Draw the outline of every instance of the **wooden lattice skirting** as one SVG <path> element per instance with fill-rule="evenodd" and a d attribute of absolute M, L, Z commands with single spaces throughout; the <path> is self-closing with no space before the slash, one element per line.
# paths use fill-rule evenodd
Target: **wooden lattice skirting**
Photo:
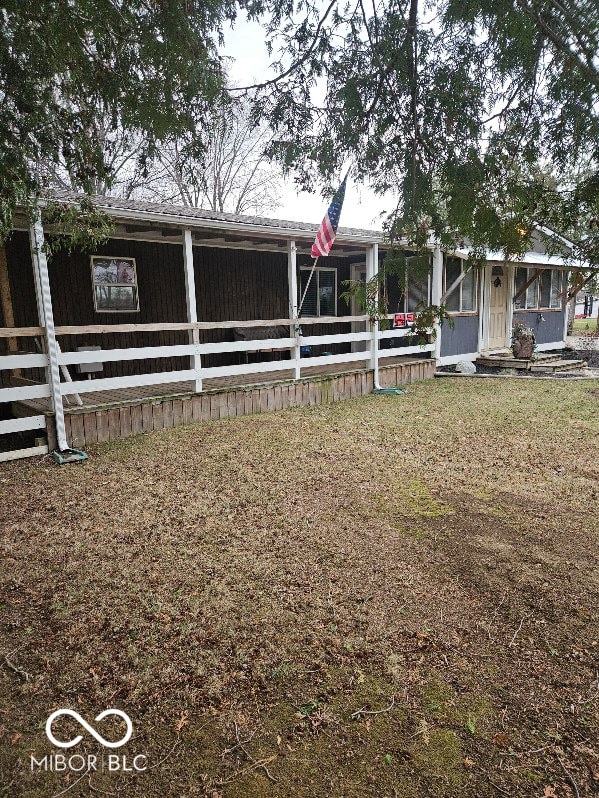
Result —
<path fill-rule="evenodd" d="M 72 407 L 65 411 L 66 437 L 72 447 L 83 448 L 95 443 L 109 441 L 151 431 L 169 428 L 182 424 L 285 409 L 290 407 L 325 404 L 370 394 L 374 391 L 372 370 L 363 369 L 345 373 L 310 377 L 296 381 L 281 381 L 260 385 L 223 388 L 203 393 L 140 399 L 101 408 Z M 422 359 L 380 368 L 379 377 L 382 388 L 433 378 L 435 369 L 435 360 Z M 52 419 L 48 418 L 49 449 L 56 448 Z"/>

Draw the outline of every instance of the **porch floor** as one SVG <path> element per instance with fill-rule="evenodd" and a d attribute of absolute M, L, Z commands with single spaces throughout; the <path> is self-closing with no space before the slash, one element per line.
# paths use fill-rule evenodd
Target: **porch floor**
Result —
<path fill-rule="evenodd" d="M 65 413 L 74 413 L 109 407 L 120 406 L 145 400 L 168 397 L 187 396 L 195 394 L 193 381 L 183 381 L 164 385 L 152 385 L 97 392 L 91 392 L 79 394 L 83 405 L 78 405 L 73 396 L 65 396 L 64 407 Z M 268 384 L 293 380 L 293 369 L 208 379 L 203 380 L 204 392 L 214 391 Z M 345 364 L 333 364 L 326 366 L 303 366 L 301 379 L 321 376 L 341 375 L 369 368 L 369 360 L 366 359 Z M 379 368 L 420 363 L 424 359 L 405 356 L 396 356 L 379 360 Z M 16 404 L 39 413 L 50 413 L 50 399 L 32 399 L 20 401 Z"/>

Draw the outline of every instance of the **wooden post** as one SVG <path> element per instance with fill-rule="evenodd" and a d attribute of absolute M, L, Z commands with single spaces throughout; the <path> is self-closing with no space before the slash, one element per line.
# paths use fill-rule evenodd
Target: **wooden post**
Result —
<path fill-rule="evenodd" d="M 372 335 L 370 353 L 370 367 L 373 371 L 374 379 L 374 388 L 379 388 L 379 374 L 378 367 L 379 351 L 378 353 L 379 340 L 378 336 L 379 330 L 379 322 L 377 317 L 371 323 Z M 367 282 L 374 278 L 378 271 L 378 244 L 374 243 L 367 251 L 366 268 L 367 269 L 366 278 Z M 374 296 L 375 307 L 378 303 L 378 290 Z"/>
<path fill-rule="evenodd" d="M 514 301 L 509 301 L 510 298 L 515 290 L 515 285 L 516 267 L 508 264 L 507 259 L 504 263 L 504 273 L 508 283 L 507 291 L 508 293 L 507 320 L 506 318 L 507 336 L 506 345 L 511 348 L 511 342 L 513 326 L 514 310 Z M 490 293 L 492 270 L 491 268 L 491 273 L 487 282 L 487 288 Z"/>
<path fill-rule="evenodd" d="M 0 302 L 5 327 L 15 327 L 14 313 L 10 285 L 5 247 L 0 245 Z M 7 349 L 9 353 L 16 353 L 18 350 L 18 342 L 17 338 L 8 338 L 7 343 Z M 17 377 L 22 375 L 21 369 L 13 369 L 12 374 Z"/>
<path fill-rule="evenodd" d="M 294 363 L 294 378 L 299 381 L 301 373 L 300 323 L 298 316 L 298 289 L 296 259 L 297 252 L 295 241 L 288 240 L 288 282 L 289 312 L 290 318 L 294 320 L 294 324 L 290 325 L 290 336 L 295 338 L 296 343 L 292 350 L 292 359 Z"/>
<path fill-rule="evenodd" d="M 2 309 L 2 313 L 5 327 L 16 327 L 15 323 L 12 300 L 5 247 L 0 245 L 0 301 Z M 9 352 L 16 352 L 18 347 L 16 338 L 9 338 L 7 342 Z"/>
<path fill-rule="evenodd" d="M 44 234 L 40 214 L 38 210 L 36 218 L 30 229 L 30 243 L 40 325 L 45 326 L 45 337 L 49 362 L 47 370 L 47 378 L 50 389 L 51 402 L 55 417 L 56 433 L 58 449 L 63 451 L 69 448 L 66 436 L 65 423 L 60 381 L 60 370 L 58 360 L 58 350 L 55 332 L 49 279 L 46 255 L 44 249 Z"/>
<path fill-rule="evenodd" d="M 432 278 L 431 295 L 433 305 L 440 306 L 441 302 L 443 281 L 443 255 L 438 244 L 435 244 L 433 251 L 432 262 L 433 267 L 432 272 Z M 436 333 L 435 342 L 435 348 L 432 356 L 437 360 L 441 357 L 441 326 L 438 322 L 434 328 Z"/>
<path fill-rule="evenodd" d="M 185 279 L 186 301 L 188 322 L 195 323 L 198 321 L 196 299 L 195 279 L 193 259 L 193 253 L 192 234 L 190 229 L 183 230 L 183 251 L 184 259 Z M 195 383 L 195 393 L 202 393 L 201 363 L 201 357 L 198 350 L 197 354 L 192 355 L 190 365 L 192 369 L 196 372 Z M 195 345 L 199 345 L 199 330 L 194 329 L 189 332 L 189 342 Z"/>

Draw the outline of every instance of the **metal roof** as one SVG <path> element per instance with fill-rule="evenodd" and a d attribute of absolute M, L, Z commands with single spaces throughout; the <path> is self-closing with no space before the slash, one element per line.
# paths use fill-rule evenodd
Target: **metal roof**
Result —
<path fill-rule="evenodd" d="M 96 195 L 89 198 L 96 207 L 106 212 L 118 222 L 135 221 L 183 227 L 199 230 L 228 232 L 235 234 L 260 236 L 281 241 L 291 239 L 307 241 L 313 238 L 319 228 L 318 224 L 276 219 L 268 217 L 223 213 L 188 206 Z M 374 243 L 385 244 L 383 231 L 339 227 L 336 244 L 370 245 Z M 510 259 L 509 263 L 536 264 L 550 268 L 564 265 L 564 257 L 534 251 L 530 251 L 519 258 Z M 88 196 L 80 193 L 56 190 L 53 195 L 59 202 L 78 203 Z M 505 261 L 502 253 L 488 252 L 487 261 Z M 470 250 L 466 245 L 454 250 L 455 255 L 467 258 Z"/>
<path fill-rule="evenodd" d="M 107 212 L 115 219 L 154 221 L 164 224 L 177 224 L 195 228 L 223 229 L 245 233 L 262 233 L 271 236 L 287 238 L 294 236 L 300 238 L 312 238 L 316 233 L 320 224 L 314 224 L 256 216 L 252 216 L 215 212 L 208 210 L 181 205 L 149 202 L 138 200 L 96 195 L 90 198 L 95 206 Z M 337 236 L 337 242 L 356 243 L 362 241 L 366 243 L 383 242 L 383 235 L 381 231 L 340 227 Z M 58 201 L 76 203 L 84 199 L 85 195 L 72 192 L 56 191 L 52 194 Z"/>

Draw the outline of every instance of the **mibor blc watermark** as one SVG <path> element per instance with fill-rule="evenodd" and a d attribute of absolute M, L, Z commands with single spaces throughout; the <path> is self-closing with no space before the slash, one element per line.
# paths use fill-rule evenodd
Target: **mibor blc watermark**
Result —
<path fill-rule="evenodd" d="M 99 756 L 97 754 L 60 753 L 46 755 L 38 759 L 31 754 L 31 771 L 40 770 L 59 772 L 71 771 L 76 773 L 105 771 L 118 772 L 141 772 L 147 770 L 147 756 L 143 754 L 134 755 L 129 757 L 115 753 L 103 754 Z M 45 727 L 46 736 L 53 746 L 64 749 L 70 749 L 79 744 L 84 738 L 84 734 L 78 734 L 70 740 L 63 740 L 56 737 L 52 728 L 55 721 L 60 717 L 67 716 L 72 718 L 93 738 L 104 748 L 117 749 L 125 745 L 131 737 L 133 730 L 133 725 L 128 715 L 120 709 L 111 708 L 103 711 L 94 718 L 94 722 L 99 722 L 110 716 L 116 716 L 124 722 L 126 729 L 124 736 L 116 741 L 107 740 L 76 711 L 69 709 L 58 709 L 48 717 Z"/>

